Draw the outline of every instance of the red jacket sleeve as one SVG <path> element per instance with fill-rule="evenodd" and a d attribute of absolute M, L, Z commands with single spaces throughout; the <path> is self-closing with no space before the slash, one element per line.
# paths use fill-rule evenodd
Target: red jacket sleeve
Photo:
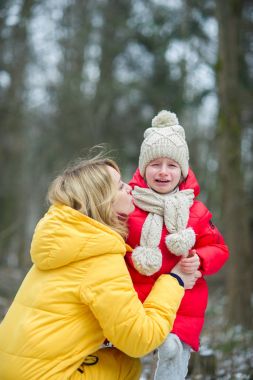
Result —
<path fill-rule="evenodd" d="M 204 216 L 199 220 L 198 225 L 198 231 L 195 232 L 197 237 L 196 241 L 195 248 L 200 258 L 201 264 L 200 269 L 204 275 L 211 275 L 215 273 L 220 270 L 227 260 L 229 256 L 229 251 L 223 237 L 215 225 L 211 222 L 211 216 L 210 212 L 206 212 Z"/>

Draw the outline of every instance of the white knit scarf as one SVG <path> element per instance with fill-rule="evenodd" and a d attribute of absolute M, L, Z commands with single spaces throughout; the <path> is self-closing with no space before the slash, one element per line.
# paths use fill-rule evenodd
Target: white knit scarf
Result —
<path fill-rule="evenodd" d="M 158 194 L 151 189 L 136 187 L 132 192 L 135 204 L 141 209 L 149 213 L 143 225 L 141 234 L 140 245 L 133 250 L 132 256 L 133 264 L 140 273 L 149 276 L 160 270 L 162 263 L 162 254 L 159 247 L 164 222 L 169 233 L 166 237 L 165 242 L 170 252 L 178 256 L 187 256 L 190 249 L 194 246 L 196 238 L 192 228 L 186 228 L 188 223 L 189 215 L 189 209 L 193 203 L 194 193 L 192 189 L 182 190 L 177 189 L 169 194 Z"/>

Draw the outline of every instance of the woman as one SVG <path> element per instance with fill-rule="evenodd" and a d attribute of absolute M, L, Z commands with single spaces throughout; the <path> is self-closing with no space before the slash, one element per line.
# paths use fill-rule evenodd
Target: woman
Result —
<path fill-rule="evenodd" d="M 124 241 L 127 233 L 126 224 L 127 216 L 134 210 L 130 187 L 122 182 L 118 167 L 114 161 L 98 157 L 89 160 L 81 161 L 69 168 L 52 183 L 48 196 L 51 206 L 35 229 L 31 247 L 31 254 L 33 265 L 23 282 L 5 318 L 0 326 L 0 380 L 18 380 L 109 379 L 139 380 L 141 368 L 138 358 L 148 353 L 161 344 L 170 331 L 184 292 L 183 283 L 185 288 L 191 288 L 200 274 L 183 275 L 177 265 L 170 275 L 163 275 L 158 279 L 145 303 L 141 304 L 134 289 L 123 258 L 128 248 Z M 106 337 L 114 345 L 110 348 L 101 348 Z"/>

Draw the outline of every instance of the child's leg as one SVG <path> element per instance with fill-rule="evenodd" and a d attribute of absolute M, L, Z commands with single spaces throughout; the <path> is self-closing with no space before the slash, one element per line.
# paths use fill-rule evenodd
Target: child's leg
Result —
<path fill-rule="evenodd" d="M 115 348 L 104 348 L 106 349 L 101 349 L 93 354 L 93 357 L 97 357 L 98 359 L 97 363 L 93 365 L 82 365 L 79 370 L 72 375 L 69 380 L 103 380 L 107 379 L 114 380 L 139 380 L 141 373 L 141 364 L 139 359 L 131 358 Z"/>
<path fill-rule="evenodd" d="M 188 368 L 188 364 L 190 356 L 190 347 L 182 342 L 180 340 L 175 334 L 169 334 L 169 335 L 163 344 L 159 347 L 158 352 L 158 362 L 156 371 L 155 376 L 155 380 L 173 379 L 174 380 L 184 380 L 187 374 Z"/>

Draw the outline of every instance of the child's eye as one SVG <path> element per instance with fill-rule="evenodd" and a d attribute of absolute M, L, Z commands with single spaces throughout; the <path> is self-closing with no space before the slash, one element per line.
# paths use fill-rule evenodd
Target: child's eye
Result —
<path fill-rule="evenodd" d="M 175 164 L 169 164 L 168 166 L 172 168 L 176 168 L 179 167 Z"/>
<path fill-rule="evenodd" d="M 124 183 L 121 183 L 120 185 L 120 189 L 121 191 L 124 187 Z"/>

